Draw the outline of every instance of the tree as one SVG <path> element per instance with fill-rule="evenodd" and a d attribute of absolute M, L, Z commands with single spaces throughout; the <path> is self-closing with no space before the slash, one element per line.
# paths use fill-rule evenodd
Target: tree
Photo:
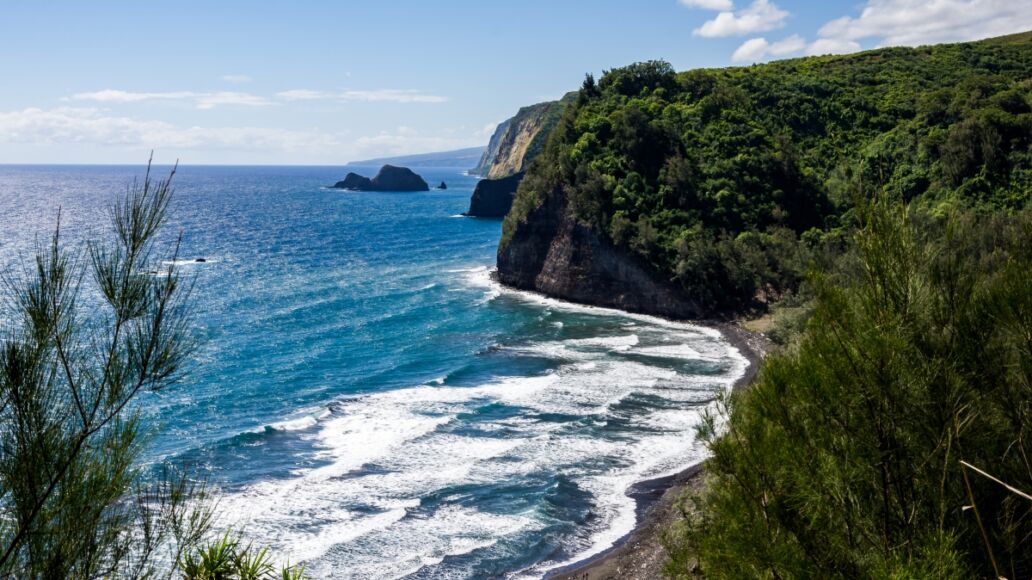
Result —
<path fill-rule="evenodd" d="M 724 435 L 717 437 L 715 416 L 703 430 L 714 456 L 706 465 L 711 479 L 701 497 L 685 499 L 686 517 L 667 534 L 671 577 L 692 577 L 696 565 L 709 577 L 934 578 L 1027 577 L 1032 565 L 1032 448 L 1032 242 L 1032 214 L 980 216 L 971 211 L 937 219 L 881 199 L 856 209 L 863 222 L 854 235 L 854 248 L 833 272 L 813 276 L 816 295 L 811 318 L 797 342 L 766 359 L 755 384 L 733 396 L 721 414 Z"/>
<path fill-rule="evenodd" d="M 31 578 L 170 577 L 179 571 L 187 577 L 213 577 L 203 565 L 205 551 L 217 542 L 205 542 L 213 523 L 213 504 L 207 500 L 206 486 L 170 467 L 157 477 L 144 477 L 139 461 L 145 435 L 138 406 L 141 393 L 165 389 L 181 378 L 194 346 L 189 330 L 190 280 L 183 278 L 176 266 L 179 241 L 166 250 L 158 247 L 158 234 L 167 219 L 175 167 L 166 179 L 153 181 L 149 165 L 143 182 L 134 182 L 110 212 L 112 241 L 89 243 L 79 251 L 67 248 L 61 237 L 60 220 L 48 242 L 37 244 L 33 262 L 3 276 L 3 317 L 7 322 L 0 331 L 0 575 Z M 264 552 L 236 548 L 233 542 L 234 559 L 246 565 L 267 560 Z M 196 562 L 195 570 L 179 570 L 182 562 Z M 242 565 L 231 577 L 244 577 Z"/>

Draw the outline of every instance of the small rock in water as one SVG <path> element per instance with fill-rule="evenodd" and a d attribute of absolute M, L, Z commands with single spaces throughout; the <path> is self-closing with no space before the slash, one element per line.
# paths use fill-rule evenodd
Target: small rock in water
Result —
<path fill-rule="evenodd" d="M 196 258 L 195 261 L 197 263 L 205 263 L 207 259 L 203 258 Z"/>
<path fill-rule="evenodd" d="M 445 182 L 443 180 L 438 187 L 438 189 L 442 190 L 446 190 L 447 188 L 447 186 Z"/>

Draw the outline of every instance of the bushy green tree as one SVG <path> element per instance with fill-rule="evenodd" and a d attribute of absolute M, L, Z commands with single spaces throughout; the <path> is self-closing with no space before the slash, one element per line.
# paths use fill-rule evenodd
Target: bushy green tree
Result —
<path fill-rule="evenodd" d="M 1032 565 L 1032 385 L 1032 214 L 979 216 L 971 212 L 936 218 L 881 200 L 861 207 L 862 226 L 855 235 L 855 250 L 844 258 L 838 271 L 815 277 L 816 298 L 812 316 L 798 344 L 766 360 L 757 383 L 731 399 L 703 430 L 712 451 L 706 491 L 699 497 L 685 499 L 688 516 L 668 534 L 672 576 L 793 578 L 913 578 L 1028 577 Z"/>

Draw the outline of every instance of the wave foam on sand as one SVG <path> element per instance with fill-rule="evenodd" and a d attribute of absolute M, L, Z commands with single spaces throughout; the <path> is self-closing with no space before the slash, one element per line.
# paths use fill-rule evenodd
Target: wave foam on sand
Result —
<path fill-rule="evenodd" d="M 290 478 L 254 484 L 224 498 L 221 507 L 227 523 L 296 560 L 309 561 L 309 570 L 319 577 L 400 577 L 473 554 L 504 554 L 513 539 L 554 528 L 557 518 L 543 505 L 501 505 L 488 510 L 470 498 L 486 489 L 539 485 L 543 482 L 568 481 L 575 492 L 589 496 L 591 517 L 563 549 L 563 556 L 519 573 L 534 576 L 605 550 L 636 525 L 635 502 L 626 493 L 635 482 L 671 474 L 703 459 L 705 451 L 693 436 L 704 410 L 743 373 L 748 362 L 713 329 L 651 317 L 570 304 L 528 293 L 508 290 L 491 281 L 487 267 L 454 272 L 463 285 L 484 290 L 484 304 L 503 295 L 549 311 L 620 317 L 619 333 L 503 346 L 495 350 L 503 356 L 548 358 L 557 362 L 554 370 L 535 376 L 498 377 L 475 386 L 453 386 L 445 376 L 423 385 L 342 399 L 328 411 L 313 411 L 271 426 L 281 430 L 296 429 L 316 445 L 318 466 L 296 470 Z"/>

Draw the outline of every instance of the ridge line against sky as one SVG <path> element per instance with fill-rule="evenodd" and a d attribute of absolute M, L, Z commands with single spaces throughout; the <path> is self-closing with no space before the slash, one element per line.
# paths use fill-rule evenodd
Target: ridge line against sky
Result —
<path fill-rule="evenodd" d="M 0 93 L 0 163 L 138 163 L 154 148 L 158 159 L 210 164 L 336 164 L 355 159 L 447 150 L 485 144 L 497 124 L 525 105 L 556 98 L 578 86 L 583 75 L 648 59 L 667 59 L 679 70 L 751 63 L 796 56 L 847 53 L 876 47 L 974 40 L 1032 29 L 1032 3 L 998 0 L 868 0 L 860 4 L 839 0 L 813 4 L 788 0 L 701 0 L 525 2 L 518 6 L 455 1 L 433 6 L 415 1 L 334 3 L 305 1 L 289 3 L 226 1 L 215 5 L 189 0 L 173 9 L 122 2 L 79 3 L 59 0 L 42 9 L 37 3 L 13 0 L 0 9 L 0 75 L 8 89 Z"/>

